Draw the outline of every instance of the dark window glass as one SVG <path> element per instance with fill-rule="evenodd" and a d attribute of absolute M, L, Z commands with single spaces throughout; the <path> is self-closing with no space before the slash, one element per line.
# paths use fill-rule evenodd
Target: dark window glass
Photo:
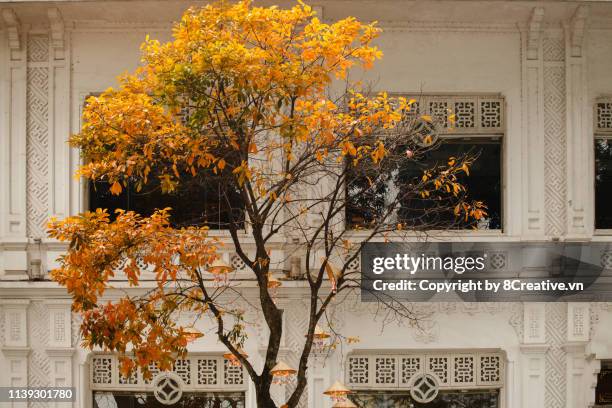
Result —
<path fill-rule="evenodd" d="M 440 391 L 437 397 L 432 401 L 428 403 L 420 403 L 413 400 L 409 392 L 360 392 L 350 398 L 361 408 L 385 408 L 389 407 L 400 408 L 454 408 L 458 407 L 481 408 L 499 408 L 499 391 L 495 390 L 485 390 L 483 391 Z"/>
<path fill-rule="evenodd" d="M 599 229 L 612 229 L 612 210 L 610 212 L 612 200 L 612 139 L 597 139 L 595 142 L 595 227 Z"/>
<path fill-rule="evenodd" d="M 385 183 L 380 182 L 363 194 L 364 188 L 369 182 L 367 171 L 357 168 L 353 172 L 348 185 L 347 224 L 351 227 L 366 226 L 377 218 L 385 210 L 385 201 L 389 195 L 398 193 L 402 197 L 401 189 L 420 180 L 424 171 L 432 168 L 437 165 L 445 165 L 450 157 L 460 157 L 467 153 L 478 156 L 470 169 L 470 176 L 462 175 L 458 181 L 466 187 L 468 200 L 482 201 L 487 207 L 487 217 L 479 221 L 456 218 L 452 210 L 454 206 L 452 199 L 442 200 L 434 196 L 427 198 L 408 196 L 400 200 L 400 207 L 394 217 L 392 222 L 400 222 L 408 227 L 434 229 L 502 229 L 502 199 L 501 194 L 502 184 L 501 171 L 502 140 L 485 138 L 471 139 L 461 139 L 446 139 L 436 148 L 425 153 L 417 160 L 406 160 Z"/>
<path fill-rule="evenodd" d="M 111 391 L 113 392 L 94 392 L 93 408 L 105 408 L 109 407 L 122 408 L 244 408 L 245 404 L 244 393 L 220 393 L 216 392 L 196 393 L 184 393 L 182 397 L 177 403 L 170 405 L 161 404 L 152 393 L 140 393 Z"/>
<path fill-rule="evenodd" d="M 227 183 L 223 177 L 207 170 L 201 172 L 194 177 L 190 175 L 184 175 L 180 186 L 175 192 L 163 194 L 157 177 L 151 176 L 149 181 L 140 191 L 136 191 L 135 183 L 130 183 L 128 188 L 124 189 L 121 194 L 117 196 L 110 193 L 108 183 L 104 182 L 89 183 L 89 207 L 92 211 L 97 208 L 106 208 L 113 217 L 115 209 L 121 209 L 134 211 L 142 215 L 147 216 L 157 209 L 171 208 L 171 222 L 174 227 L 181 227 L 199 225 L 206 225 L 213 229 L 227 229 L 232 221 L 239 228 L 244 228 L 244 214 L 242 200 L 238 191 L 231 189 L 232 183 Z"/>
<path fill-rule="evenodd" d="M 602 367 L 598 377 L 596 389 L 596 399 L 595 401 L 597 405 L 605 405 L 607 406 L 612 405 L 612 361 L 606 361 L 602 363 Z"/>

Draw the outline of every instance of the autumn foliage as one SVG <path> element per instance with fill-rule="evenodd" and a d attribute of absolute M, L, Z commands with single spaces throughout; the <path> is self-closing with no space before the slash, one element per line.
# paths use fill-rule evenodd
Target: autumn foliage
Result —
<path fill-rule="evenodd" d="M 215 334 L 244 366 L 255 386 L 260 407 L 275 406 L 270 396 L 271 368 L 277 363 L 282 331 L 282 311 L 277 307 L 271 290 L 270 244 L 279 235 L 299 243 L 306 262 L 305 287 L 309 292 L 308 328 L 299 361 L 295 390 L 286 405 L 294 408 L 303 394 L 315 327 L 339 292 L 355 287 L 356 277 L 349 276 L 346 265 L 369 239 L 405 231 L 405 222 L 392 216 L 408 196 L 415 198 L 439 197 L 458 217 L 479 219 L 485 213 L 483 204 L 469 201 L 457 176 L 468 172 L 473 157 L 449 158 L 448 162 L 428 171 L 404 189 L 370 225 L 360 226 L 369 232 L 358 240 L 350 237 L 342 215 L 348 202 L 345 186 L 352 183 L 362 194 L 389 180 L 405 160 L 417 160 L 425 150 L 435 148 L 435 136 L 413 133 L 414 121 L 432 123 L 436 120 L 413 112 L 414 100 L 367 92 L 351 84 L 349 72 L 352 68 L 369 69 L 383 54 L 373 43 L 380 31 L 375 24 L 364 24 L 351 17 L 329 24 L 321 22 L 311 8 L 301 3 L 289 9 L 254 7 L 248 0 L 231 4 L 224 2 L 187 10 L 173 30 L 173 41 L 164 44 L 148 37 L 142 46 L 142 63 L 135 73 L 121 77 L 119 86 L 87 100 L 81 131 L 70 138 L 70 145 L 81 150 L 84 163 L 78 174 L 92 181 L 105 181 L 114 195 L 131 186 L 138 191 L 155 180 L 164 193 L 173 193 L 200 175 L 223 178 L 223 186 L 241 195 L 243 218 L 226 221 L 232 247 L 249 269 L 259 289 L 256 304 L 270 332 L 262 369 L 258 370 L 239 351 L 246 337 L 242 311 L 222 302 L 222 288 L 232 285 L 210 273 L 210 266 L 219 256 L 220 241 L 214 238 L 205 225 L 173 229 L 168 219 L 172 209 L 161 209 L 150 216 L 122 210 L 113 215 L 102 209 L 50 222 L 50 236 L 70 244 L 52 278 L 66 287 L 73 299 L 73 309 L 83 316 L 82 332 L 85 346 L 133 353 L 134 359 L 124 359 L 122 370 L 127 373 L 136 363 L 145 373 L 153 361 L 168 370 L 176 356 L 186 352 L 189 341 L 202 334 L 177 320 L 182 310 L 209 316 L 216 325 Z M 110 302 L 104 300 L 116 274 L 124 274 L 130 286 L 141 287 L 144 272 L 152 273 L 154 284 Z M 244 221 L 254 250 L 245 250 Z M 363 169 L 362 184 L 353 181 L 355 169 Z M 333 98 L 329 89 L 346 88 Z M 314 251 L 323 255 L 313 262 Z"/>

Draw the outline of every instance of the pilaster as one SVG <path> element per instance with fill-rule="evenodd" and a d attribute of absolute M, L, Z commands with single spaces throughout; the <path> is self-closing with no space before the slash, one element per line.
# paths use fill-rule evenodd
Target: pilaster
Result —
<path fill-rule="evenodd" d="M 522 154 L 525 161 L 525 170 L 522 175 L 523 187 L 523 207 L 525 211 L 523 223 L 523 235 L 528 239 L 541 239 L 545 233 L 544 180 L 544 163 L 542 159 L 544 155 L 543 76 L 542 49 L 542 23 L 544 16 L 544 7 L 534 7 L 527 28 L 523 35 L 522 88 L 523 101 L 522 105 L 523 129 L 523 149 Z"/>
<path fill-rule="evenodd" d="M 6 79 L 2 82 L 3 128 L 0 134 L 0 149 L 2 168 L 0 175 L 2 179 L 1 185 L 0 228 L 0 236 L 12 241 L 25 239 L 26 235 L 26 136 L 26 109 L 27 63 L 26 59 L 27 49 L 24 32 L 27 28 L 22 25 L 13 9 L 5 7 L 2 11 L 2 18 L 7 33 L 5 53 L 2 57 L 2 77 Z M 26 264 L 20 266 L 25 270 Z"/>
<path fill-rule="evenodd" d="M 583 182 L 592 178 L 593 158 L 593 148 L 592 127 L 588 113 L 590 105 L 587 96 L 587 62 L 584 38 L 587 30 L 586 24 L 589 10 L 587 5 L 577 6 L 571 21 L 564 26 L 566 41 L 566 69 L 567 127 L 567 199 L 568 204 L 567 229 L 568 238 L 583 238 L 592 233 L 593 229 L 593 214 L 589 209 L 594 208 L 593 198 L 594 190 L 592 184 Z"/>

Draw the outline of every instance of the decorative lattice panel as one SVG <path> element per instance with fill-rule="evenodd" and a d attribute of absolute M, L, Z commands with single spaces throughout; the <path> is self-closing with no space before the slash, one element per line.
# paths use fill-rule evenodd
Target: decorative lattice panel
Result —
<path fill-rule="evenodd" d="M 217 385 L 218 362 L 219 361 L 215 359 L 203 358 L 198 360 L 198 384 L 205 385 Z"/>
<path fill-rule="evenodd" d="M 375 357 L 375 384 L 386 385 L 395 384 L 397 380 L 396 379 L 396 359 L 393 357 Z"/>
<path fill-rule="evenodd" d="M 442 384 L 449 384 L 450 382 L 449 378 L 450 358 L 446 356 L 432 356 L 427 358 L 427 368 L 428 372 L 436 375 L 441 385 Z"/>
<path fill-rule="evenodd" d="M 429 101 L 429 111 L 431 115 L 444 124 L 444 127 L 448 127 L 448 119 L 450 111 L 448 101 L 438 100 L 440 101 Z"/>
<path fill-rule="evenodd" d="M 365 357 L 349 357 L 348 362 L 348 384 L 369 384 L 369 358 L 364 356 Z"/>
<path fill-rule="evenodd" d="M 488 135 L 504 133 L 505 125 L 505 102 L 503 97 L 499 96 L 473 95 L 457 96 L 421 95 L 408 97 L 417 101 L 412 107 L 414 112 L 431 116 L 443 124 L 443 128 L 438 130 L 444 134 L 484 134 Z M 451 114 L 455 116 L 454 124 L 451 118 Z"/>
<path fill-rule="evenodd" d="M 229 360 L 225 359 L 224 360 L 223 383 L 226 385 L 242 385 L 244 382 L 244 372 L 243 367 L 232 364 Z"/>
<path fill-rule="evenodd" d="M 476 376 L 475 360 L 474 356 L 469 355 L 467 356 L 455 356 L 453 359 L 453 384 L 460 385 L 474 385 Z"/>
<path fill-rule="evenodd" d="M 246 377 L 243 367 L 234 365 L 219 355 L 200 355 L 194 354 L 175 361 L 172 372 L 181 382 L 181 386 L 184 391 L 206 390 L 211 391 L 243 391 L 246 386 Z M 129 377 L 122 376 L 119 371 L 119 361 L 116 354 L 95 354 L 91 360 L 91 379 L 90 383 L 93 390 L 111 390 L 152 391 L 155 378 L 163 373 L 156 364 L 149 365 L 149 369 L 152 375 L 150 379 L 145 379 L 141 370 L 136 368 Z"/>
<path fill-rule="evenodd" d="M 415 352 L 402 354 L 363 354 L 359 353 L 348 357 L 346 377 L 348 384 L 357 389 L 364 388 L 393 389 L 399 387 L 409 390 L 416 375 L 428 374 L 435 377 L 440 389 L 465 389 L 485 387 L 500 388 L 503 384 L 503 354 L 496 352 L 463 352 L 459 353 L 445 352 L 420 354 Z"/>
<path fill-rule="evenodd" d="M 607 100 L 602 100 L 598 101 L 595 105 L 595 110 L 594 114 L 595 122 L 595 128 L 596 132 L 612 133 L 612 99 Z"/>
<path fill-rule="evenodd" d="M 474 101 L 456 101 L 454 105 L 454 112 L 456 116 L 456 120 L 455 125 L 457 128 L 468 129 L 472 129 L 476 127 L 476 105 Z"/>
<path fill-rule="evenodd" d="M 481 383 L 499 383 L 501 380 L 501 360 L 500 356 L 494 355 L 481 355 L 480 358 L 480 370 L 479 379 Z"/>
<path fill-rule="evenodd" d="M 507 264 L 507 253 L 497 252 L 495 253 L 491 253 L 488 258 L 489 262 L 489 267 L 494 270 L 501 270 L 506 268 Z"/>
<path fill-rule="evenodd" d="M 422 362 L 422 358 L 417 356 L 410 357 L 401 357 L 401 384 L 409 384 L 413 376 L 418 373 L 422 372 L 423 367 Z"/>
<path fill-rule="evenodd" d="M 153 378 L 160 373 L 160 370 L 156 363 L 153 363 L 148 366 L 149 371 L 151 375 L 150 378 L 144 380 L 146 384 L 150 384 L 152 379 Z"/>
<path fill-rule="evenodd" d="M 119 372 L 118 380 L 120 384 L 130 384 L 135 385 L 133 384 L 138 384 L 138 370 L 132 370 L 132 371 L 129 376 L 125 376 Z"/>
<path fill-rule="evenodd" d="M 92 384 L 111 384 L 113 376 L 112 359 L 107 357 L 97 357 L 92 359 Z"/>
<path fill-rule="evenodd" d="M 184 359 L 180 359 L 175 361 L 173 369 L 174 373 L 175 373 L 182 379 L 185 384 L 191 384 L 191 360 Z"/>

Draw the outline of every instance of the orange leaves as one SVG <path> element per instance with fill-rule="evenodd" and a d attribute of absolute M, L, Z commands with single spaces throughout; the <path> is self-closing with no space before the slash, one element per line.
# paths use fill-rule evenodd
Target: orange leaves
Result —
<path fill-rule="evenodd" d="M 128 177 L 134 177 L 146 181 L 153 166 L 159 170 L 158 178 L 167 177 L 165 185 L 170 191 L 174 186 L 173 181 L 178 178 L 177 164 L 190 160 L 200 167 L 208 167 L 213 159 L 203 138 L 194 139 L 186 128 L 176 121 L 156 100 L 133 85 L 134 77 L 125 77 L 119 90 L 108 90 L 98 97 L 89 98 L 83 114 L 84 123 L 80 133 L 70 137 L 70 144 L 80 149 L 87 163 L 79 169 L 79 175 L 92 179 L 107 179 L 111 184 L 111 193 L 120 194 Z"/>
<path fill-rule="evenodd" d="M 183 266 L 195 268 L 205 265 L 215 256 L 215 247 L 212 241 L 207 239 L 205 229 L 196 228 L 176 230 L 169 226 L 167 210 L 158 211 L 150 217 L 142 217 L 132 212 L 118 211 L 116 220 L 111 222 L 106 211 L 100 209 L 95 212 L 89 212 L 60 221 L 52 220 L 49 224 L 49 234 L 53 238 L 70 243 L 68 251 L 60 260 L 60 267 L 52 272 L 52 277 L 67 288 L 69 292 L 75 299 L 74 309 L 78 311 L 90 309 L 104 293 L 117 270 L 121 267 L 131 285 L 137 285 L 144 269 L 149 269 L 158 275 L 162 283 L 170 278 L 174 280 L 181 274 L 181 269 L 177 263 L 177 253 Z"/>
<path fill-rule="evenodd" d="M 117 181 L 115 181 L 110 188 L 111 193 L 115 195 L 119 195 L 121 193 L 122 189 L 122 188 L 121 184 Z"/>
<path fill-rule="evenodd" d="M 168 209 L 158 211 L 149 217 L 142 217 L 134 213 L 118 210 L 116 220 L 111 221 L 106 210 L 99 209 L 94 212 L 89 212 L 60 221 L 53 219 L 49 224 L 49 233 L 51 237 L 70 244 L 66 254 L 59 259 L 60 266 L 51 273 L 52 278 L 65 287 L 73 299 L 73 310 L 83 314 L 82 332 L 85 346 L 102 348 L 123 353 L 131 344 L 134 354 L 134 361 L 122 361 L 121 371 L 127 373 L 136 364 L 141 366 L 147 376 L 148 363 L 157 362 L 163 366 L 169 367 L 177 353 L 184 352 L 187 343 L 197 338 L 197 334 L 176 324 L 176 314 L 185 309 L 182 299 L 172 288 L 176 283 L 197 285 L 198 280 L 192 271 L 205 267 L 218 257 L 216 241 L 208 238 L 205 228 L 172 229 L 168 221 Z M 154 274 L 157 285 L 140 297 L 124 296 L 117 301 L 100 304 L 100 299 L 112 285 L 114 275 L 122 272 L 130 285 L 139 285 L 141 275 L 146 272 Z"/>

